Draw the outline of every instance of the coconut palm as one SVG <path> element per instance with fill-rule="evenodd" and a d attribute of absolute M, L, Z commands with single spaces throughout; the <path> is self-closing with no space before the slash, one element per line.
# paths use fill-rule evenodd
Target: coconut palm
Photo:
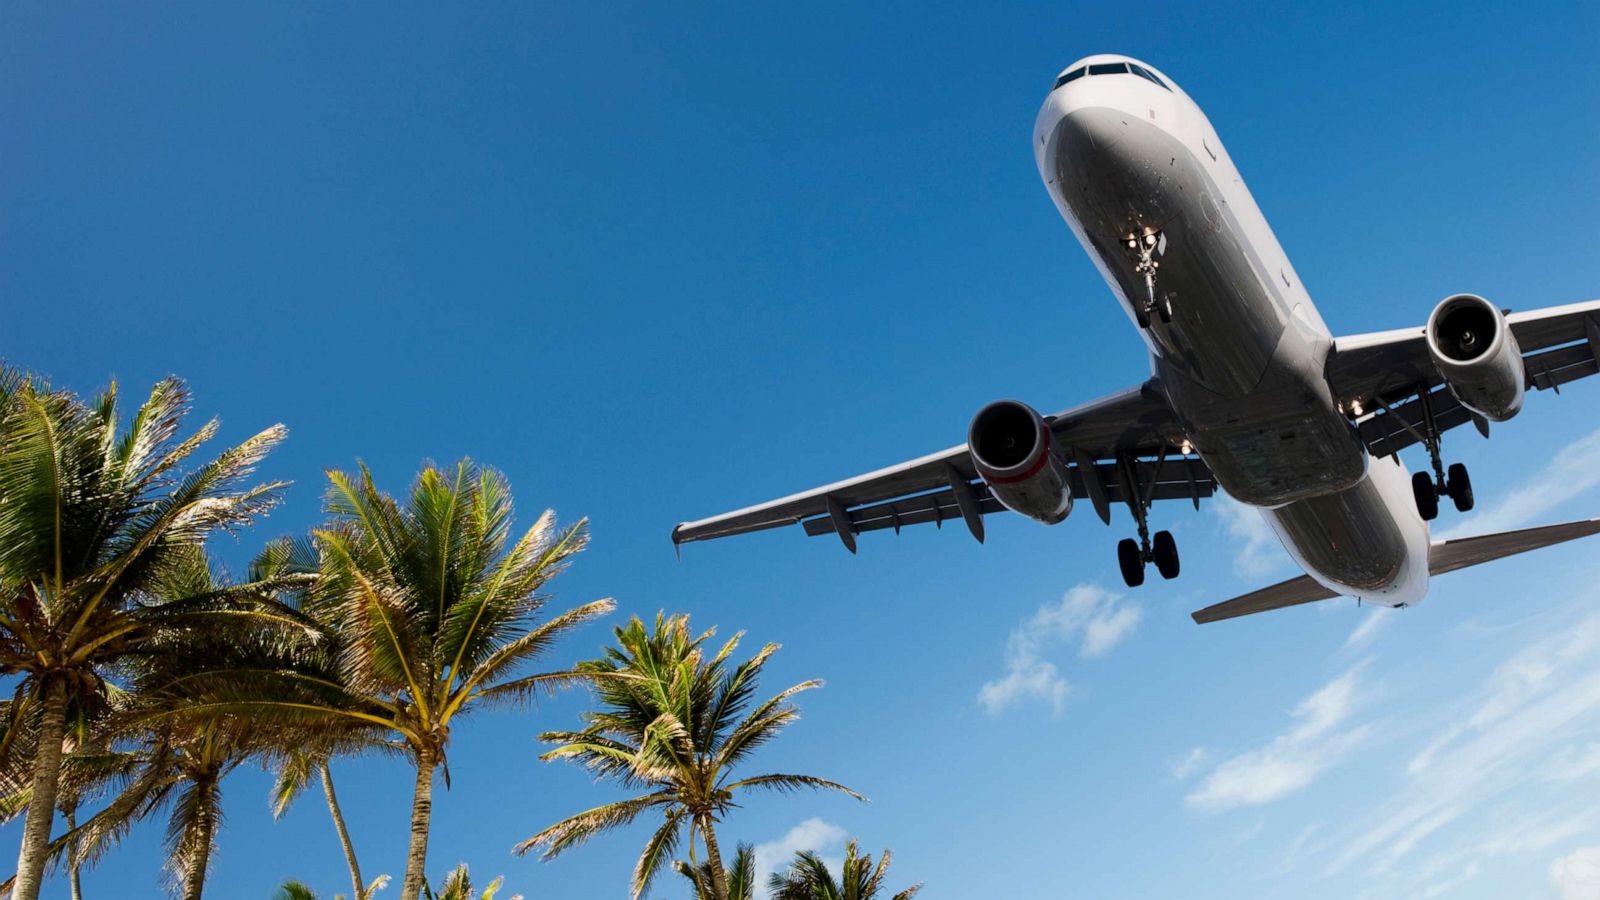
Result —
<path fill-rule="evenodd" d="M 310 751 L 302 747 L 294 747 L 281 754 L 276 761 L 275 772 L 276 777 L 272 790 L 272 811 L 275 819 L 281 818 L 291 804 L 309 785 L 313 779 L 320 783 L 352 881 L 353 896 L 363 899 L 366 889 L 354 847 L 335 788 L 330 768 L 329 752 Z"/>
<path fill-rule="evenodd" d="M 319 900 L 319 895 L 305 883 L 291 879 L 284 882 L 272 896 L 272 900 Z M 389 879 L 388 875 L 382 875 L 355 894 L 356 900 L 372 900 L 377 891 L 387 886 Z M 334 894 L 334 900 L 348 900 L 344 894 Z"/>
<path fill-rule="evenodd" d="M 762 789 L 786 791 L 817 787 L 863 799 L 845 786 L 814 776 L 777 773 L 735 778 L 734 771 L 757 749 L 799 716 L 789 699 L 800 692 L 822 686 L 815 680 L 800 683 L 751 708 L 761 670 L 778 645 L 768 644 L 746 662 L 731 666 L 729 659 L 741 640 L 737 634 L 712 655 L 705 646 L 715 629 L 692 637 L 687 615 L 657 616 L 652 630 L 636 617 L 615 631 L 616 644 L 600 659 L 580 664 L 578 671 L 589 676 L 598 695 L 599 709 L 584 715 L 587 727 L 580 731 L 553 731 L 541 738 L 560 745 L 542 756 L 543 760 L 570 759 L 645 794 L 586 810 L 551 826 L 514 847 L 518 855 L 539 848 L 547 860 L 601 832 L 628 824 L 648 810 L 665 817 L 648 841 L 632 872 L 632 897 L 640 897 L 686 836 L 692 861 L 697 837 L 704 844 L 715 900 L 732 899 L 714 828 L 743 791 Z"/>
<path fill-rule="evenodd" d="M 501 474 L 465 459 L 449 471 L 427 465 L 418 477 L 404 506 L 378 490 L 364 465 L 357 476 L 331 471 L 326 509 L 332 520 L 314 534 L 321 576 L 303 608 L 320 632 L 294 666 L 218 670 L 205 679 L 190 679 L 191 708 L 263 717 L 370 746 L 380 735 L 409 758 L 416 772 L 402 900 L 417 900 L 423 887 L 434 778 L 440 768 L 449 787 L 447 751 L 455 720 L 472 710 L 497 703 L 523 704 L 539 692 L 583 679 L 569 670 L 522 675 L 523 668 L 575 627 L 612 610 L 612 600 L 594 601 L 540 622 L 548 584 L 587 543 L 585 521 L 560 529 L 548 510 L 518 540 L 511 541 L 512 497 Z"/>
<path fill-rule="evenodd" d="M 18 900 L 37 900 L 56 809 L 67 713 L 75 699 L 101 692 L 105 674 L 168 630 L 194 625 L 196 618 L 230 605 L 228 596 L 184 598 L 158 595 L 151 588 L 184 550 L 202 545 L 211 534 L 245 525 L 274 504 L 282 483 L 240 486 L 285 432 L 275 425 L 185 474 L 179 468 L 219 428 L 215 419 L 179 441 L 190 393 L 178 379 L 159 381 L 124 429 L 119 426 L 116 385 L 88 403 L 9 369 L 0 369 L 0 674 L 16 676 L 10 712 L 15 733 L 31 732 L 34 751 L 25 763 L 0 764 L 0 776 L 19 779 L 0 786 L 7 793 L 25 789 L 29 797 L 13 895 Z M 0 747 L 0 756 L 16 747 Z"/>
<path fill-rule="evenodd" d="M 728 885 L 728 900 L 755 900 L 755 858 L 753 845 L 742 843 L 737 846 L 732 867 L 725 874 Z M 702 862 L 697 865 L 679 860 L 673 863 L 674 868 L 692 884 L 695 900 L 715 900 L 715 878 L 709 862 Z"/>
<path fill-rule="evenodd" d="M 837 880 L 818 855 L 811 851 L 799 851 L 787 871 L 770 875 L 769 886 L 772 900 L 873 900 L 879 896 L 893 855 L 886 849 L 875 866 L 870 855 L 860 854 L 857 841 L 851 840 L 845 845 L 845 857 Z M 920 883 L 892 895 L 889 900 L 911 900 L 923 887 Z"/>
<path fill-rule="evenodd" d="M 493 900 L 503 885 L 504 876 L 497 877 L 479 893 L 475 893 L 475 889 L 471 879 L 467 864 L 463 862 L 448 874 L 436 893 L 424 883 L 425 896 L 430 900 Z M 513 895 L 509 900 L 523 900 L 522 895 Z"/>
<path fill-rule="evenodd" d="M 202 548 L 190 547 L 174 555 L 150 588 L 158 596 L 213 597 L 227 595 L 251 599 L 245 609 L 275 612 L 272 616 L 212 617 L 205 628 L 172 629 L 146 642 L 142 653 L 120 667 L 131 688 L 98 719 L 95 739 L 67 757 L 63 765 L 63 795 L 78 797 L 88 788 L 118 787 L 107 807 L 51 843 L 51 855 L 66 858 L 71 869 L 98 859 L 137 823 L 159 813 L 167 816 L 167 866 L 184 900 L 199 900 L 222 822 L 222 781 L 245 761 L 264 759 L 304 740 L 304 734 L 266 722 L 235 715 L 194 714 L 183 695 L 171 688 L 195 668 L 250 667 L 283 657 L 287 627 L 296 624 L 295 613 L 276 602 L 272 594 L 302 588 L 304 580 L 252 566 L 252 573 L 263 576 L 238 586 L 213 566 Z"/>

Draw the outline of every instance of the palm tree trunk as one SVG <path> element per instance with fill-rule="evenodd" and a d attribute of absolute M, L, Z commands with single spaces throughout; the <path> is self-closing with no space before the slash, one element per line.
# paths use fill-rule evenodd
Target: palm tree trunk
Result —
<path fill-rule="evenodd" d="M 75 839 L 68 851 L 69 855 L 67 864 L 70 894 L 70 900 L 82 900 L 80 872 L 80 864 L 77 858 L 79 842 Z M 69 832 L 76 829 L 77 825 L 75 812 L 76 804 L 63 808 L 65 826 Z"/>
<path fill-rule="evenodd" d="M 425 877 L 425 865 L 431 813 L 431 795 L 433 776 L 436 760 L 433 752 L 423 751 L 417 754 L 417 773 L 412 811 L 410 836 L 405 873 L 400 900 L 418 900 Z"/>
<path fill-rule="evenodd" d="M 43 696 L 31 789 L 12 896 L 16 900 L 38 900 L 44 871 L 58 792 L 67 696 L 66 684 L 61 678 L 47 676 L 42 687 Z"/>
<path fill-rule="evenodd" d="M 200 796 L 197 800 L 200 810 L 193 825 L 192 838 L 189 842 L 194 849 L 195 857 L 189 861 L 188 871 L 184 873 L 182 900 L 201 900 L 206 876 L 209 865 L 209 857 L 214 845 L 216 816 L 220 798 L 216 794 L 216 783 L 212 781 L 200 785 Z"/>
<path fill-rule="evenodd" d="M 729 886 L 726 869 L 724 868 L 718 845 L 715 836 L 711 817 L 706 815 L 701 817 L 700 824 L 706 846 L 708 863 L 712 870 L 713 887 L 715 892 L 715 900 L 729 900 Z"/>
<path fill-rule="evenodd" d="M 324 762 L 319 765 L 319 772 L 326 799 L 350 872 L 354 889 L 353 900 L 365 900 L 364 895 L 365 889 L 358 862 L 334 788 L 328 763 Z"/>

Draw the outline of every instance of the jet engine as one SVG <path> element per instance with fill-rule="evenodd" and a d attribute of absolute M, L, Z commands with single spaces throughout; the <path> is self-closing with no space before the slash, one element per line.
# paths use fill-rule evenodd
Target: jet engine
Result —
<path fill-rule="evenodd" d="M 1436 368 L 1457 400 L 1468 409 L 1494 421 L 1507 421 L 1519 412 L 1523 404 L 1526 374 L 1519 346 L 1502 312 L 1483 297 L 1470 294 L 1460 294 L 1445 298 L 1432 312 L 1426 326 L 1427 347 Z"/>
<path fill-rule="evenodd" d="M 1037 411 L 1018 401 L 1002 400 L 986 406 L 974 417 L 969 430 L 969 447 L 974 466 L 997 499 L 1009 509 L 1045 524 L 1057 524 L 1069 515 L 1073 502 L 1067 465 L 1053 452 L 1051 431 Z"/>

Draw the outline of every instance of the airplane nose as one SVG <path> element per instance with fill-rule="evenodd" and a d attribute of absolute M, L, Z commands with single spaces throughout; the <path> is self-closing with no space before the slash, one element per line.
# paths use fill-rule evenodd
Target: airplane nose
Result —
<path fill-rule="evenodd" d="M 1070 111 L 1057 122 L 1055 133 L 1058 154 L 1064 150 L 1073 150 L 1103 155 L 1128 136 L 1129 128 L 1127 113 L 1105 107 L 1090 107 Z"/>

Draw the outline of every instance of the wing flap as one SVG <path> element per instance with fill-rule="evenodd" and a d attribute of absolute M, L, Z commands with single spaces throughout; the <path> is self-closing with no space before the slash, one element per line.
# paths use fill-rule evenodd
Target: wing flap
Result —
<path fill-rule="evenodd" d="M 847 516 L 855 533 L 921 524 L 962 518 L 958 502 L 952 490 L 946 489 L 879 504 L 847 510 Z M 1138 465 L 1140 483 L 1146 485 L 1156 477 L 1152 490 L 1152 501 L 1188 499 L 1195 503 L 1214 494 L 1215 484 L 1208 468 L 1197 458 L 1166 459 L 1158 469 L 1154 461 L 1140 461 Z M 1123 502 L 1121 487 L 1115 478 L 1115 464 L 1102 463 L 1095 465 L 1109 503 Z M 971 485 L 983 515 L 1002 511 L 1006 509 L 980 479 Z M 837 534 L 832 518 L 824 515 L 803 520 L 804 530 L 810 536 Z M 1070 470 L 1074 498 L 1085 498 L 1087 491 L 1080 468 L 1074 464 Z"/>

